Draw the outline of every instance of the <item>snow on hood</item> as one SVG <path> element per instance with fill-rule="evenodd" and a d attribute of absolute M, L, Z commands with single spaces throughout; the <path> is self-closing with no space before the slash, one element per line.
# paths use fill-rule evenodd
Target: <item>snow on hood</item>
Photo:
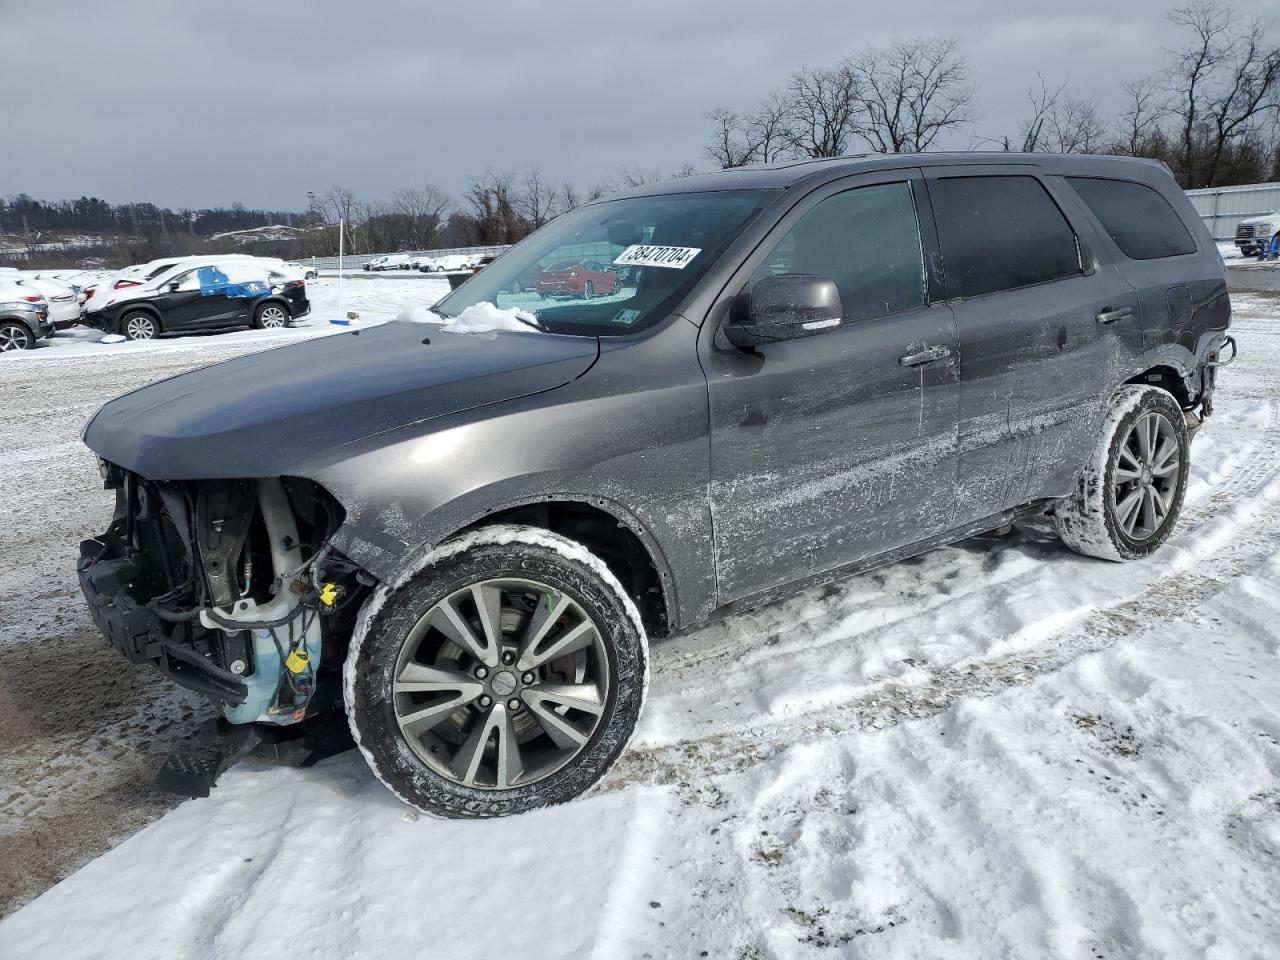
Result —
<path fill-rule="evenodd" d="M 534 313 L 518 308 L 500 308 L 491 302 L 483 301 L 467 308 L 455 317 L 444 316 L 428 308 L 414 307 L 401 312 L 395 319 L 443 326 L 448 332 L 463 333 L 482 333 L 507 330 L 529 332 L 539 321 Z"/>

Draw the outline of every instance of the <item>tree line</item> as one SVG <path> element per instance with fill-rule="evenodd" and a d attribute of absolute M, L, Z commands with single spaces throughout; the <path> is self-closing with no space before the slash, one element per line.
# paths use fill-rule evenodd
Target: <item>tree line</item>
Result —
<path fill-rule="evenodd" d="M 1104 116 L 1099 101 L 1072 95 L 1067 82 L 1051 83 L 1040 73 L 1028 88 L 1026 113 L 1013 133 L 994 138 L 977 136 L 968 58 L 956 36 L 922 36 L 855 50 L 835 65 L 799 67 L 751 108 L 721 106 L 705 114 L 712 128 L 704 153 L 723 168 L 784 159 L 834 157 L 857 151 L 886 153 L 926 151 L 968 130 L 971 147 L 1029 152 L 1096 153 L 1147 157 L 1164 161 L 1185 189 L 1280 179 L 1280 47 L 1271 22 L 1243 16 L 1219 0 L 1197 0 L 1173 10 L 1167 17 L 1178 30 L 1179 44 L 1166 51 L 1163 67 L 1153 74 L 1123 80 L 1124 103 L 1117 116 Z"/>
<path fill-rule="evenodd" d="M 82 196 L 76 200 L 42 201 L 23 193 L 0 201 L 0 232 L 38 239 L 51 232 L 115 234 L 143 237 L 177 233 L 198 237 L 207 237 L 219 233 L 276 224 L 295 225 L 302 219 L 296 212 L 249 209 L 239 202 L 228 208 L 184 209 L 175 210 L 148 203 L 112 204 L 98 198 Z"/>

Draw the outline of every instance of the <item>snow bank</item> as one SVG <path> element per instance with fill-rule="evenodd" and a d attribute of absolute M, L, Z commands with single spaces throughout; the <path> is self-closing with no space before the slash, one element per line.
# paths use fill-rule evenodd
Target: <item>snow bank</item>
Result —
<path fill-rule="evenodd" d="M 482 333 L 496 331 L 527 331 L 535 328 L 538 319 L 534 313 L 518 308 L 500 308 L 490 302 L 481 302 L 465 309 L 457 317 L 446 317 L 428 308 L 417 306 L 409 308 L 398 315 L 397 319 L 414 322 L 429 323 L 442 326 L 451 332 L 462 333 Z"/>

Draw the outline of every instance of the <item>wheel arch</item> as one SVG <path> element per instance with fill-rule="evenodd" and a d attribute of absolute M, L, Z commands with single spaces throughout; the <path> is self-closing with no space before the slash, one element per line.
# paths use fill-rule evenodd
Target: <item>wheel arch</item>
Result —
<path fill-rule="evenodd" d="M 1161 362 L 1155 364 L 1129 378 L 1122 386 L 1126 384 L 1152 386 L 1161 388 L 1172 394 L 1183 409 L 1192 409 L 1199 397 L 1199 390 L 1194 377 L 1179 364 L 1167 358 L 1162 358 Z"/>
<path fill-rule="evenodd" d="M 449 533 L 442 541 L 479 528 L 496 524 L 522 524 L 552 531 L 580 543 L 601 559 L 627 590 L 640 612 L 646 632 L 651 637 L 665 635 L 678 621 L 675 582 L 669 565 L 658 543 L 639 520 L 619 504 L 603 498 L 569 495 L 546 495 L 507 503 L 487 511 Z"/>
<path fill-rule="evenodd" d="M 16 314 L 5 314 L 0 316 L 0 325 L 12 323 L 22 326 L 33 337 L 39 338 L 38 329 L 29 321 L 23 316 Z"/>
<path fill-rule="evenodd" d="M 284 309 L 287 316 L 292 316 L 292 311 L 289 303 L 287 299 L 281 296 L 269 295 L 259 300 L 254 306 L 252 312 L 255 317 L 266 306 L 272 304 L 276 304 L 280 306 Z"/>

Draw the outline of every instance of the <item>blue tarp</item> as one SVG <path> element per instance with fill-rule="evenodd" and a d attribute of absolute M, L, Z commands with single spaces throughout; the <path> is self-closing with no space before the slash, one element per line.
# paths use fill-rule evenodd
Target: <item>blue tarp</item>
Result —
<path fill-rule="evenodd" d="M 238 282 L 232 282 L 218 266 L 206 266 L 198 269 L 198 278 L 202 296 L 253 297 L 264 296 L 270 292 L 270 286 L 265 280 L 254 280 Z"/>

